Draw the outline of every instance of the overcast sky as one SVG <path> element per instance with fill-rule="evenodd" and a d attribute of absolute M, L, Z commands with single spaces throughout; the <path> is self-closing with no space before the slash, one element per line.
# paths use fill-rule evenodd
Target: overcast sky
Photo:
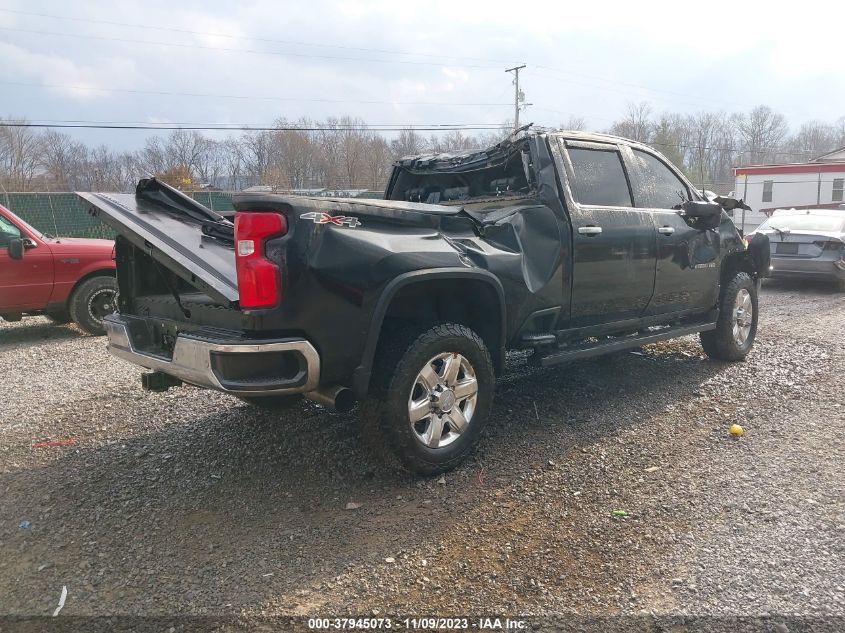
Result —
<path fill-rule="evenodd" d="M 603 130 L 633 101 L 646 101 L 659 111 L 746 110 L 762 102 L 785 114 L 794 128 L 811 118 L 832 121 L 845 114 L 845 73 L 841 64 L 845 2 L 817 3 L 781 4 L 745 2 L 505 2 L 453 0 L 448 2 L 354 1 L 325 2 L 148 0 L 142 3 L 32 0 L 0 0 L 0 116 L 48 120 L 270 124 L 276 118 L 359 116 L 372 124 L 497 123 L 512 117 L 513 87 L 506 66 L 527 63 L 522 79 L 528 107 L 522 119 L 556 127 L 571 116 L 583 116 L 591 129 Z M 104 142 L 117 149 L 138 147 L 149 132 L 87 131 L 74 133 L 88 142 Z"/>

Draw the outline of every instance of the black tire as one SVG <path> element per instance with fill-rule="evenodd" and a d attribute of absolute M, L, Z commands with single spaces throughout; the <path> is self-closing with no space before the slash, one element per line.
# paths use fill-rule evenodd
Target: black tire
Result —
<path fill-rule="evenodd" d="M 302 403 L 303 399 L 302 394 L 293 394 L 291 395 L 263 396 L 236 396 L 242 401 L 252 406 L 262 409 L 272 411 L 281 411 L 291 409 L 297 407 Z"/>
<path fill-rule="evenodd" d="M 359 408 L 363 438 L 379 459 L 394 463 L 398 461 L 406 470 L 425 475 L 434 475 L 448 471 L 462 462 L 476 446 L 488 421 L 494 395 L 495 377 L 491 357 L 481 338 L 471 329 L 459 324 L 441 324 L 425 329 L 406 328 L 383 332 L 376 357 L 369 394 Z M 451 380 L 465 385 L 473 380 L 469 370 L 474 372 L 476 396 L 460 397 L 447 406 L 443 391 L 437 391 L 448 410 L 439 410 L 433 415 L 412 425 L 409 409 L 411 399 L 419 388 L 418 377 L 424 368 L 432 369 L 443 363 L 434 373 L 445 370 L 447 362 L 457 362 L 459 367 Z M 445 445 L 433 447 L 425 445 L 419 435 L 423 427 L 439 423 Z M 470 419 L 460 433 L 451 418 L 456 414 L 466 421 L 465 411 Z M 430 363 L 438 354 L 447 357 Z M 429 397 L 423 392 L 418 398 L 424 400 Z M 446 379 L 435 390 L 447 385 Z M 435 402 L 433 394 L 428 402 Z"/>
<path fill-rule="evenodd" d="M 716 329 L 700 333 L 700 339 L 705 352 L 710 358 L 726 361 L 739 361 L 744 359 L 751 350 L 756 335 L 758 319 L 758 288 L 751 276 L 744 272 L 737 272 L 723 287 L 720 297 L 720 310 Z M 747 314 L 737 315 L 737 297 L 747 291 L 752 308 L 750 323 L 748 323 Z M 750 328 L 744 341 L 739 340 L 734 330 L 735 324 L 740 331 L 739 319 Z"/>
<path fill-rule="evenodd" d="M 67 310 L 58 311 L 44 314 L 49 320 L 56 324 L 65 324 L 69 323 L 72 319 L 69 312 Z"/>
<path fill-rule="evenodd" d="M 69 303 L 71 318 L 82 330 L 91 335 L 100 336 L 105 334 L 105 329 L 103 323 L 103 317 L 107 314 L 113 312 L 117 294 L 117 283 L 114 277 L 102 275 L 93 277 L 85 281 L 75 289 Z"/>

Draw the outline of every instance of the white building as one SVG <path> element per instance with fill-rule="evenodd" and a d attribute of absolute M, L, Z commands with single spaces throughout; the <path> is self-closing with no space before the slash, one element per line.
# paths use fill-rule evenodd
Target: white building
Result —
<path fill-rule="evenodd" d="M 845 147 L 805 163 L 777 165 L 758 165 L 735 168 L 735 196 L 742 199 L 753 209 L 746 213 L 744 230 L 752 230 L 776 209 L 791 208 L 840 208 L 845 202 L 842 195 L 845 188 Z M 737 210 L 734 219 L 739 224 L 741 220 L 741 211 Z"/>

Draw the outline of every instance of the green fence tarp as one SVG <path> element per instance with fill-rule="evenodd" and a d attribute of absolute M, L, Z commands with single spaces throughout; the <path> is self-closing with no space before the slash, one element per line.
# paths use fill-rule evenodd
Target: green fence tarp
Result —
<path fill-rule="evenodd" d="M 0 202 L 16 215 L 40 231 L 50 235 L 56 235 L 66 237 L 113 238 L 114 234 L 112 230 L 90 214 L 83 206 L 80 199 L 73 192 L 28 192 L 24 193 L 0 193 Z M 202 192 L 186 192 L 201 204 L 215 211 L 223 213 L 233 211 L 232 194 L 228 192 Z"/>

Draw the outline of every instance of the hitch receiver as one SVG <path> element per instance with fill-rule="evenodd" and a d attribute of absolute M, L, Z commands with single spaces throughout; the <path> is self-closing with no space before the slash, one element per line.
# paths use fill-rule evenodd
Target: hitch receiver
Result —
<path fill-rule="evenodd" d="M 158 371 L 154 371 L 150 373 L 145 373 L 141 375 L 142 389 L 153 392 L 163 392 L 167 390 L 171 387 L 177 387 L 183 384 L 181 380 L 163 372 Z"/>

